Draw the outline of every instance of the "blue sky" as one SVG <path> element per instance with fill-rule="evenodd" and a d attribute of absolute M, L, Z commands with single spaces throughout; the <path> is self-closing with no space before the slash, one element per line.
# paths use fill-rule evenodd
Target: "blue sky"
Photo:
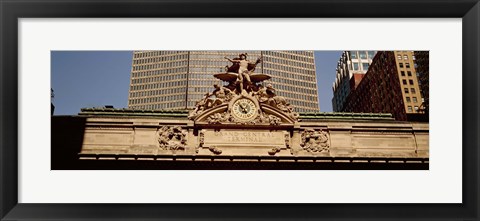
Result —
<path fill-rule="evenodd" d="M 100 107 L 106 105 L 112 105 L 117 108 L 127 108 L 129 83 L 132 60 L 132 51 L 52 51 L 51 56 L 51 86 L 54 90 L 55 96 L 53 100 L 55 107 L 55 115 L 75 115 L 80 112 L 80 108 L 87 107 Z M 340 51 L 315 51 L 315 58 L 318 90 L 320 103 L 320 111 L 327 112 L 332 111 L 331 99 L 333 95 L 332 90 L 332 82 L 334 81 L 336 64 L 342 52 Z"/>

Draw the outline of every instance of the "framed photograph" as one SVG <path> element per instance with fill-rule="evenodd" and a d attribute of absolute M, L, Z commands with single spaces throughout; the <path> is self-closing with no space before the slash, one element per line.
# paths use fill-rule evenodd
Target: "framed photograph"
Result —
<path fill-rule="evenodd" d="M 451 0 L 383 1 L 267 1 L 249 2 L 227 1 L 74 1 L 1 1 L 1 133 L 1 197 L 0 216 L 2 220 L 56 219 L 65 220 L 101 219 L 162 220 L 201 219 L 248 219 L 253 220 L 290 219 L 347 220 L 380 219 L 401 220 L 426 219 L 478 220 L 478 68 L 480 7 L 478 0 L 456 1 Z M 319 72 L 330 74 L 327 84 L 319 84 Z M 80 104 L 68 112 L 61 102 Z M 329 58 L 338 68 L 324 71 Z M 342 97 L 345 84 L 352 90 L 347 97 Z M 116 91 L 117 84 L 129 88 L 128 92 Z M 108 60 L 126 55 L 128 62 Z M 108 103 L 121 98 L 126 104 Z M 176 88 L 186 88 L 186 93 L 176 93 Z M 380 108 L 395 110 L 386 114 Z M 95 88 L 110 92 L 102 95 Z M 372 88 L 385 88 L 371 93 Z M 347 82 L 341 76 L 351 76 Z M 333 97 L 323 96 L 333 91 Z"/>

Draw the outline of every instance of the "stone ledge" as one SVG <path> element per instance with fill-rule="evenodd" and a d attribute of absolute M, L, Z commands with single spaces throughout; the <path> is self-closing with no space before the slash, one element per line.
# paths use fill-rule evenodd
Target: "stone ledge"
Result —
<path fill-rule="evenodd" d="M 317 156 L 237 156 L 229 155 L 225 156 L 205 155 L 162 155 L 140 154 L 79 154 L 79 160 L 128 160 L 141 161 L 146 160 L 169 161 L 201 161 L 224 162 L 267 162 L 274 163 L 278 162 L 287 163 L 285 162 L 294 163 L 298 162 L 307 163 L 396 163 L 394 164 L 403 163 L 408 163 L 429 164 L 429 158 L 403 157 L 339 157 Z"/>

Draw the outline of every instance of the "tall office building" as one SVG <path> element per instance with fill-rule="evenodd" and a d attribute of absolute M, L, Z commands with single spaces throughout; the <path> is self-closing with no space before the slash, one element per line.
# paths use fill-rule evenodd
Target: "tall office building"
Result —
<path fill-rule="evenodd" d="M 128 107 L 135 109 L 191 109 L 195 107 L 195 102 L 203 98 L 205 94 L 212 91 L 214 83 L 223 84 L 220 80 L 214 78 L 213 74 L 224 72 L 226 66 L 232 64 L 224 57 L 235 58 L 241 53 L 248 53 L 247 59 L 253 61 L 262 56 L 264 61 L 257 66 L 255 73 L 270 74 L 273 78 L 264 82 L 266 84 L 270 83 L 276 90 L 277 95 L 284 96 L 288 102 L 295 106 L 295 112 L 306 112 L 319 111 L 314 55 L 313 51 L 134 51 L 130 84 Z"/>
<path fill-rule="evenodd" d="M 411 51 L 381 51 L 376 54 L 366 74 L 356 88 L 351 92 L 347 98 L 343 108 L 341 111 L 346 112 L 381 113 L 392 113 L 396 120 L 409 120 L 409 117 L 422 112 L 419 109 L 422 102 L 422 97 L 420 93 L 419 85 L 414 64 L 414 53 Z"/>
<path fill-rule="evenodd" d="M 336 77 L 332 87 L 334 96 L 333 95 L 332 103 L 333 111 L 341 111 L 344 107 L 347 98 L 350 93 L 362 79 L 364 74 L 368 71 L 369 65 L 371 64 L 376 52 L 374 51 L 344 51 L 341 56 L 337 64 L 336 73 Z"/>

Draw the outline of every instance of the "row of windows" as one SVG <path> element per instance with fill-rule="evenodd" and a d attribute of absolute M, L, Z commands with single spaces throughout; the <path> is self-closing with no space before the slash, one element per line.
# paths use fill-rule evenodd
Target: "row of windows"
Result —
<path fill-rule="evenodd" d="M 133 78 L 144 77 L 154 76 L 158 75 L 173 74 L 185 74 L 187 71 L 187 67 L 181 67 L 179 68 L 175 68 L 159 70 L 152 70 L 140 72 L 133 72 L 132 75 Z"/>
<path fill-rule="evenodd" d="M 188 59 L 188 54 L 181 54 L 179 55 L 173 55 L 175 56 L 170 55 L 168 56 L 154 57 L 139 59 L 134 59 L 133 62 L 134 65 L 140 64 L 155 63 L 169 61 L 180 60 L 184 60 Z"/>
<path fill-rule="evenodd" d="M 298 72 L 289 72 L 280 70 L 265 68 L 264 70 L 264 74 L 266 74 L 276 77 L 291 78 L 303 81 L 314 82 L 315 82 L 315 73 L 314 71 L 310 71 L 302 73 Z"/>
<path fill-rule="evenodd" d="M 209 80 L 215 80 L 215 79 L 212 74 L 208 74 L 202 73 L 194 72 L 189 74 L 189 79 L 193 79 L 196 78 L 202 81 Z"/>
<path fill-rule="evenodd" d="M 135 52 L 134 53 L 134 58 L 142 58 L 156 56 L 165 55 L 178 54 L 185 53 L 185 51 L 137 51 Z"/>
<path fill-rule="evenodd" d="M 416 92 L 415 88 L 410 88 L 410 91 L 409 88 L 404 88 L 404 92 L 405 94 L 409 93 L 409 91 L 412 93 L 416 93 Z"/>
<path fill-rule="evenodd" d="M 178 102 L 173 102 L 162 104 L 156 104 L 142 105 L 138 105 L 132 106 L 132 108 L 137 109 L 145 109 L 149 110 L 160 109 L 183 109 L 185 106 L 185 101 L 176 101 Z"/>
<path fill-rule="evenodd" d="M 129 100 L 129 103 L 132 104 L 140 104 L 151 103 L 156 102 L 154 103 L 163 102 L 172 102 L 180 100 L 185 100 L 185 94 L 176 94 L 178 95 L 163 96 L 146 98 L 134 99 Z"/>
<path fill-rule="evenodd" d="M 317 96 L 313 95 L 312 96 L 308 95 L 302 95 L 297 93 L 293 93 L 285 91 L 280 91 L 280 89 L 277 93 L 277 95 L 289 98 L 301 100 L 306 101 L 317 102 Z"/>
<path fill-rule="evenodd" d="M 417 97 L 411 97 L 413 98 L 407 97 L 406 98 L 406 102 L 412 102 L 413 101 L 415 103 L 419 102 L 417 101 Z"/>
<path fill-rule="evenodd" d="M 292 85 L 304 87 L 311 89 L 316 89 L 316 84 L 314 83 L 309 82 L 301 81 L 285 78 L 272 78 L 270 81 L 274 82 L 288 85 Z"/>
<path fill-rule="evenodd" d="M 207 74 L 212 75 L 221 72 L 225 72 L 225 65 L 224 67 L 220 67 L 204 66 L 199 66 L 195 65 L 190 67 L 190 72 L 192 73 L 196 73 Z"/>
<path fill-rule="evenodd" d="M 273 81 L 269 80 L 265 82 L 265 85 L 271 83 L 272 83 L 273 87 L 278 90 L 288 91 L 293 92 L 297 92 L 307 94 L 316 94 L 316 90 L 313 88 L 304 88 L 296 86 L 286 85 Z"/>
<path fill-rule="evenodd" d="M 292 66 L 299 68 L 304 68 L 313 69 L 315 68 L 313 60 L 311 61 L 313 62 L 301 62 L 297 60 L 287 60 L 285 59 L 268 56 L 264 56 L 264 60 L 265 64 L 269 64 L 271 63 L 275 65 L 279 65 Z"/>
<path fill-rule="evenodd" d="M 402 55 L 398 54 L 400 55 L 397 55 L 397 59 L 400 60 L 402 60 Z M 408 55 L 403 55 L 403 59 L 406 60 L 408 60 Z"/>
<path fill-rule="evenodd" d="M 229 65 L 230 66 L 232 64 L 225 59 L 221 59 L 223 60 L 190 60 L 190 67 L 211 67 L 215 68 L 214 72 L 222 71 L 223 73 L 225 66 Z"/>
<path fill-rule="evenodd" d="M 404 56 L 403 54 L 403 60 L 408 60 L 409 56 L 405 54 Z M 402 55 L 397 55 L 397 59 L 399 60 L 402 60 Z M 415 55 L 412 55 L 412 60 L 414 60 L 415 62 L 416 58 Z"/>
<path fill-rule="evenodd" d="M 413 106 L 408 106 L 407 109 L 408 112 L 413 112 L 412 107 Z M 416 112 L 418 112 L 419 107 L 418 106 L 414 106 L 415 113 Z"/>
<path fill-rule="evenodd" d="M 366 72 L 367 71 L 369 67 L 369 63 L 363 62 L 362 64 L 361 62 L 362 68 L 362 70 Z M 359 67 L 360 67 L 359 64 L 360 63 L 354 62 L 353 63 L 353 70 L 356 71 L 360 70 Z"/>
<path fill-rule="evenodd" d="M 201 94 L 205 94 L 205 93 L 213 91 L 213 88 L 211 87 L 189 87 L 188 89 L 189 93 L 192 92 L 198 92 L 196 93 L 200 92 Z"/>
<path fill-rule="evenodd" d="M 176 94 L 180 93 L 185 94 L 185 87 L 180 87 L 176 88 L 172 88 L 156 90 L 142 91 L 134 92 L 130 92 L 130 97 L 136 97 L 153 96 L 162 95 L 167 96 L 171 94 Z"/>
<path fill-rule="evenodd" d="M 268 55 L 274 56 L 280 58 L 293 60 L 297 61 L 301 61 L 309 63 L 313 63 L 313 52 L 301 51 L 265 51 L 264 54 L 265 57 L 270 56 Z"/>
<path fill-rule="evenodd" d="M 189 86 L 204 86 L 212 88 L 214 84 L 218 84 L 220 85 L 223 83 L 219 80 L 212 80 L 208 81 L 196 79 L 191 79 L 189 82 Z"/>
<path fill-rule="evenodd" d="M 410 78 L 412 76 L 412 72 L 411 71 L 407 71 L 407 74 Z M 401 76 L 405 76 L 405 71 L 401 71 Z"/>
<path fill-rule="evenodd" d="M 298 73 L 304 73 L 306 72 L 315 70 L 315 65 L 312 63 L 298 63 L 300 62 L 293 63 L 297 65 L 286 64 L 286 62 L 280 62 L 276 61 L 270 62 L 272 61 L 265 61 L 263 65 L 264 68 L 269 68 L 281 70 Z"/>
<path fill-rule="evenodd" d="M 170 69 L 175 68 L 181 67 L 185 68 L 186 64 L 187 66 L 187 61 L 185 60 L 183 61 L 168 62 L 152 64 L 145 65 L 133 66 L 132 69 L 134 71 L 148 70 L 153 69 L 163 69 L 165 68 L 170 71 Z"/>
<path fill-rule="evenodd" d="M 402 81 L 403 85 L 407 85 L 407 80 L 403 79 Z M 412 85 L 414 84 L 414 81 L 410 79 L 409 81 L 408 79 L 409 84 Z"/>
<path fill-rule="evenodd" d="M 176 81 L 181 80 L 185 80 L 186 78 L 186 74 L 175 74 L 173 75 L 164 75 L 155 77 L 139 78 L 132 79 L 132 84 L 148 83 L 157 82 L 162 82 L 176 80 Z"/>
<path fill-rule="evenodd" d="M 149 84 L 133 85 L 130 87 L 131 91 L 145 90 L 154 89 L 159 89 L 168 87 L 169 88 L 171 87 L 186 86 L 186 82 L 184 81 L 172 81 L 168 82 L 164 82 L 160 83 Z"/>
<path fill-rule="evenodd" d="M 228 62 L 224 57 L 235 58 L 237 58 L 240 53 L 247 53 L 247 60 L 256 59 L 255 57 L 259 57 L 260 55 L 259 53 L 244 51 L 246 52 L 227 52 L 217 51 L 209 52 L 201 51 L 199 52 L 191 52 L 190 57 L 191 60 L 197 60 L 201 59 L 212 60 L 222 60 Z"/>
<path fill-rule="evenodd" d="M 373 59 L 374 55 L 375 55 L 375 51 L 350 51 L 350 55 L 351 59 L 359 59 L 357 58 L 364 59 Z"/>
<path fill-rule="evenodd" d="M 404 68 L 404 63 L 400 62 L 399 65 L 400 68 Z M 410 68 L 410 63 L 405 63 L 405 68 Z"/>

